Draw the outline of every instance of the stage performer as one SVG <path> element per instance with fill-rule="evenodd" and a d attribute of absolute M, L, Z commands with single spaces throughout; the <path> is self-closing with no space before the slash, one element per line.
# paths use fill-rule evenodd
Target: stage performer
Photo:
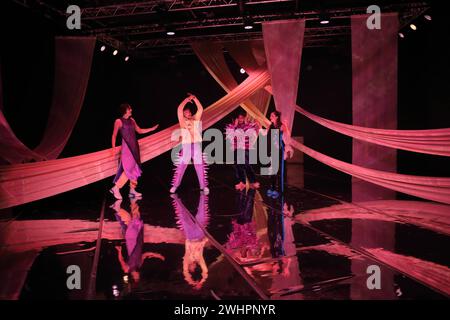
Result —
<path fill-rule="evenodd" d="M 254 121 L 249 120 L 246 112 L 242 110 L 234 121 L 226 126 L 226 137 L 231 143 L 231 147 L 235 154 L 236 163 L 234 167 L 235 169 L 236 182 L 235 189 L 242 190 L 245 188 L 246 180 L 248 178 L 251 188 L 259 188 L 259 184 L 256 180 L 255 173 L 250 163 L 250 152 L 254 150 L 260 126 Z"/>
<path fill-rule="evenodd" d="M 281 119 L 281 114 L 279 111 L 275 111 L 270 114 L 270 119 L 271 123 L 268 129 L 261 132 L 269 135 L 269 148 L 272 161 L 272 154 L 273 148 L 279 149 L 278 166 L 271 166 L 279 168 L 276 172 L 272 172 L 270 179 L 271 185 L 266 194 L 270 197 L 276 198 L 279 196 L 279 192 L 284 192 L 284 185 L 286 182 L 287 173 L 284 159 L 291 158 L 293 154 L 293 150 L 290 144 L 290 140 L 291 134 L 289 129 Z"/>
<path fill-rule="evenodd" d="M 143 134 L 157 130 L 158 125 L 145 129 L 140 128 L 132 117 L 132 109 L 128 102 L 120 105 L 119 111 L 121 116 L 121 118 L 115 120 L 112 138 L 112 152 L 114 156 L 116 152 L 116 142 L 117 134 L 119 130 L 122 138 L 122 147 L 118 170 L 113 182 L 115 185 L 110 190 L 116 199 L 123 199 L 120 193 L 120 189 L 130 180 L 130 186 L 129 197 L 140 197 L 143 195 L 136 191 L 137 182 L 142 172 L 141 165 L 139 145 L 136 137 L 136 133 Z"/>
<path fill-rule="evenodd" d="M 179 154 L 179 158 L 176 162 L 176 166 L 172 182 L 170 193 L 175 193 L 181 182 L 188 164 L 190 163 L 192 159 L 199 183 L 200 188 L 205 194 L 209 194 L 209 189 L 207 186 L 207 176 L 206 172 L 207 168 L 203 157 L 202 148 L 202 138 L 201 119 L 203 111 L 203 107 L 202 105 L 195 95 L 189 94 L 189 96 L 182 101 L 178 107 L 177 113 L 181 131 L 182 141 L 181 150 Z M 190 104 L 193 101 L 197 107 L 196 113 L 194 114 Z"/>

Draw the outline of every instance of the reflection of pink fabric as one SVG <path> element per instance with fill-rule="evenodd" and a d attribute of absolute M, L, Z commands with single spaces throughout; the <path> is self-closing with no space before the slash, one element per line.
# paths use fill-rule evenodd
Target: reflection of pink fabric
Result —
<path fill-rule="evenodd" d="M 292 130 L 294 118 L 297 95 L 304 36 L 305 26 L 305 22 L 302 18 L 301 20 L 291 20 L 268 22 L 263 23 L 263 33 L 265 50 L 269 71 L 271 75 L 272 87 L 276 109 L 282 113 L 282 118 L 286 123 L 289 129 Z"/>
<path fill-rule="evenodd" d="M 117 159 L 111 155 L 111 148 L 93 153 L 67 158 L 34 163 L 0 166 L 0 209 L 26 203 L 48 197 L 84 186 L 114 175 L 117 169 Z M 246 100 L 259 89 L 264 87 L 269 81 L 268 71 L 262 70 L 248 78 L 229 93 L 205 109 L 203 116 L 203 129 L 206 129 L 234 110 L 241 102 Z M 180 128 L 177 124 L 171 127 L 139 140 L 142 163 L 172 149 L 178 143 L 170 140 L 172 132 Z"/>
<path fill-rule="evenodd" d="M 450 156 L 450 128 L 441 129 L 419 130 L 397 130 L 370 128 L 345 124 L 322 118 L 309 112 L 298 106 L 297 105 L 296 111 L 304 115 L 315 122 L 335 131 L 363 141 L 369 142 L 393 148 L 423 153 L 446 156 Z"/>
<path fill-rule="evenodd" d="M 10 163 L 19 163 L 34 160 L 53 159 L 57 158 L 62 151 L 68 140 L 78 118 L 83 103 L 89 77 L 93 52 L 95 45 L 95 37 L 57 37 L 55 41 L 55 69 L 54 84 L 52 104 L 47 125 L 42 141 L 34 151 L 25 146 L 15 135 L 4 117 L 0 107 L 0 132 L 2 139 L 0 143 L 0 157 Z"/>

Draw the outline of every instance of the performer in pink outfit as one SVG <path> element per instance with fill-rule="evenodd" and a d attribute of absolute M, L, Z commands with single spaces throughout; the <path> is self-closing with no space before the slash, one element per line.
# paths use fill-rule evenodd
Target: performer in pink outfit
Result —
<path fill-rule="evenodd" d="M 195 168 L 199 183 L 200 188 L 206 194 L 210 193 L 207 186 L 206 167 L 202 151 L 202 138 L 201 119 L 203 111 L 203 107 L 199 100 L 194 95 L 190 94 L 187 98 L 182 101 L 177 110 L 178 118 L 181 130 L 182 140 L 182 148 L 176 166 L 175 172 L 173 178 L 173 183 L 170 192 L 175 193 L 181 182 L 187 166 L 192 160 Z M 197 111 L 194 115 L 189 105 L 186 105 L 192 101 L 197 105 Z"/>

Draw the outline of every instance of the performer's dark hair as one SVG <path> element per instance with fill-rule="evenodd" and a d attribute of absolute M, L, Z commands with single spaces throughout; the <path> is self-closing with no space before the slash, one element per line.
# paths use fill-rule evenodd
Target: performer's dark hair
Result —
<path fill-rule="evenodd" d="M 119 107 L 119 112 L 120 116 L 123 116 L 131 106 L 127 103 L 122 103 Z"/>
<path fill-rule="evenodd" d="M 188 103 L 184 106 L 183 111 L 188 110 L 190 111 L 193 116 L 196 112 L 196 111 L 193 104 L 191 103 L 193 102 L 190 102 Z"/>
<path fill-rule="evenodd" d="M 277 127 L 281 126 L 281 112 L 276 110 L 272 112 L 276 116 L 278 120 L 277 121 Z"/>
<path fill-rule="evenodd" d="M 239 110 L 237 114 L 237 117 L 242 116 L 246 117 L 247 116 L 247 112 L 244 110 Z"/>

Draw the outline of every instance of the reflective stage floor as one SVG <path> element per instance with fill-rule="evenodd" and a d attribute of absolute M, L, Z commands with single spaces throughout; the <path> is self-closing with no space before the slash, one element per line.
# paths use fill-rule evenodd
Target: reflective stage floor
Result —
<path fill-rule="evenodd" d="M 345 195 L 333 197 L 326 192 L 334 182 L 323 180 L 324 189 L 307 190 L 301 185 L 302 167 L 291 165 L 289 172 L 294 178 L 284 195 L 275 199 L 267 196 L 266 180 L 262 179 L 260 189 L 234 190 L 233 169 L 229 166 L 212 166 L 210 172 L 210 193 L 207 197 L 199 191 L 193 170 L 189 168 L 178 194 L 172 197 L 168 192 L 171 170 L 161 173 L 150 164 L 144 165 L 144 174 L 138 188 L 143 194 L 142 200 L 131 200 L 126 196 L 127 188 L 123 189 L 124 201 L 115 201 L 107 191 L 110 179 L 47 199 L 1 211 L 0 238 L 0 299 L 295 299 L 447 299 L 450 294 L 450 206 L 421 201 L 376 201 L 356 204 L 348 203 Z"/>

